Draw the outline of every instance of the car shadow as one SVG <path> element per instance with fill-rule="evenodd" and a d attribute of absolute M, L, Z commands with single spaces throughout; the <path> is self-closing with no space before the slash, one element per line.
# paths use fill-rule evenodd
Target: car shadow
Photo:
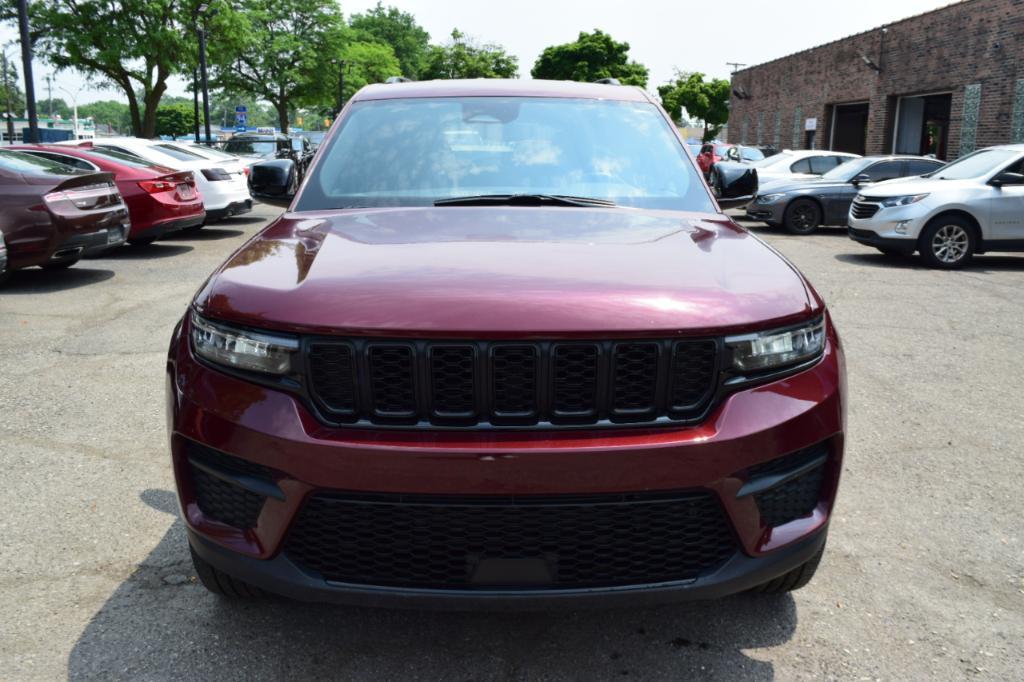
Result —
<path fill-rule="evenodd" d="M 746 656 L 744 649 L 775 646 L 790 640 L 797 625 L 797 610 L 792 596 L 738 596 L 713 602 L 696 602 L 642 609 L 570 611 L 565 609 L 533 613 L 476 613 L 381 610 L 296 602 L 274 597 L 249 602 L 220 599 L 196 583 L 174 494 L 164 490 L 147 490 L 140 496 L 149 506 L 174 515 L 176 520 L 150 554 L 112 594 L 83 630 L 69 657 L 68 676 L 72 679 L 123 677 L 172 679 L 265 678 L 318 679 L 322 678 L 537 679 L 774 679 L 773 664 Z"/>
<path fill-rule="evenodd" d="M 760 234 L 768 234 L 785 237 L 800 238 L 814 236 L 839 237 L 848 238 L 847 228 L 843 227 L 828 226 L 824 227 L 819 227 L 812 233 L 808 235 L 803 235 L 791 234 L 782 227 L 775 227 L 757 222 L 744 222 L 740 224 L 745 228 L 753 232 Z"/>
<path fill-rule="evenodd" d="M 230 225 L 234 224 L 241 225 L 248 224 L 263 223 L 267 221 L 266 217 L 253 215 L 241 215 L 239 216 L 234 216 L 222 219 L 215 224 L 220 225 Z"/>
<path fill-rule="evenodd" d="M 835 254 L 834 258 L 840 262 L 869 267 L 932 270 L 917 255 L 903 256 L 889 256 L 876 252 L 866 253 L 845 253 Z M 991 273 L 996 272 L 1024 271 L 1024 258 L 1017 256 L 991 255 L 973 256 L 968 265 L 959 270 L 963 272 Z"/>
<path fill-rule="evenodd" d="M 180 241 L 210 241 L 237 237 L 243 234 L 243 230 L 227 229 L 219 223 L 217 227 L 211 226 L 204 226 L 201 230 L 187 231 L 179 231 L 164 237 L 163 241 L 167 242 Z"/>
<path fill-rule="evenodd" d="M 110 270 L 86 267 L 81 265 L 76 265 L 64 270 L 45 270 L 38 268 L 28 268 L 11 272 L 9 280 L 0 287 L 0 296 L 9 295 L 47 293 L 70 290 L 105 281 L 115 276 L 114 272 Z"/>
<path fill-rule="evenodd" d="M 102 259 L 123 260 L 143 260 L 172 257 L 193 251 L 194 247 L 183 245 L 176 245 L 159 242 L 143 245 L 128 244 L 104 253 L 97 257 Z"/>

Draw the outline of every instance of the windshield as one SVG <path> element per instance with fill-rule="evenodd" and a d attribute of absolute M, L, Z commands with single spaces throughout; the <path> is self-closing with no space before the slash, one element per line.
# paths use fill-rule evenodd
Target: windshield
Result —
<path fill-rule="evenodd" d="M 740 150 L 741 159 L 748 161 L 758 161 L 763 160 L 767 157 L 759 149 L 747 147 L 742 147 Z"/>
<path fill-rule="evenodd" d="M 185 161 L 205 160 L 205 157 L 174 144 L 166 143 L 153 145 L 161 152 L 178 160 Z"/>
<path fill-rule="evenodd" d="M 534 194 L 578 196 L 605 200 L 628 206 L 711 212 L 715 210 L 687 154 L 658 109 L 653 104 L 587 99 L 505 97 L 471 97 L 463 98 L 413 98 L 355 102 L 306 182 L 296 209 L 314 210 L 364 206 L 426 206 L 442 199 L 480 195 Z"/>
<path fill-rule="evenodd" d="M 232 139 L 227 142 L 225 146 L 225 151 L 234 154 L 259 155 L 268 155 L 276 152 L 276 141 L 267 141 L 239 139 Z"/>
<path fill-rule="evenodd" d="M 984 176 L 994 171 L 1002 165 L 1018 156 L 1021 152 L 1003 149 L 987 149 L 975 152 L 946 165 L 932 177 L 946 180 L 969 179 Z"/>
<path fill-rule="evenodd" d="M 865 169 L 877 161 L 877 159 L 867 158 L 860 158 L 847 161 L 820 176 L 825 179 L 842 182 L 848 182 L 858 175 Z"/>

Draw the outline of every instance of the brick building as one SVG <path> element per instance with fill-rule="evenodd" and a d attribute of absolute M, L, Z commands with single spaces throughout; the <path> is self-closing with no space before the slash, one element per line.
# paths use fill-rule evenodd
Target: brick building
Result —
<path fill-rule="evenodd" d="M 902 153 L 929 154 L 950 160 L 980 147 L 1024 141 L 1024 0 L 967 0 L 733 73 L 728 140 L 748 144 L 773 144 L 778 148 L 842 150 L 861 154 Z"/>

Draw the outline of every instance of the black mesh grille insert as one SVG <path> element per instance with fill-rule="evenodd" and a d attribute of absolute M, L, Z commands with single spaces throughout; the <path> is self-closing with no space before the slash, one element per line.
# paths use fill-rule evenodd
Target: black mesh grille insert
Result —
<path fill-rule="evenodd" d="M 492 351 L 492 396 L 493 412 L 496 417 L 525 418 L 535 417 L 537 413 L 537 397 L 538 353 L 534 346 L 526 346 L 497 345 Z"/>
<path fill-rule="evenodd" d="M 250 528 L 255 526 L 265 498 L 221 479 L 194 465 L 191 469 L 197 504 L 204 515 L 212 519 L 237 528 Z"/>
<path fill-rule="evenodd" d="M 705 401 L 709 396 L 714 387 L 717 359 L 717 345 L 712 341 L 681 341 L 673 345 L 671 372 L 672 376 L 670 395 L 670 409 L 681 410 L 691 409 Z"/>
<path fill-rule="evenodd" d="M 312 375 L 312 388 L 330 409 L 337 412 L 354 413 L 356 405 L 356 391 L 355 366 L 352 347 L 344 344 L 317 344 L 311 346 L 309 361 L 317 367 L 317 372 Z"/>
<path fill-rule="evenodd" d="M 369 349 L 369 362 L 373 409 L 375 413 L 381 416 L 411 416 L 416 414 L 414 354 L 412 347 L 404 345 L 372 345 Z"/>
<path fill-rule="evenodd" d="M 736 551 L 734 535 L 714 494 L 700 493 L 503 498 L 336 494 L 318 494 L 311 497 L 300 512 L 286 542 L 285 551 L 294 562 L 334 582 L 411 587 L 465 589 L 481 587 L 481 573 L 496 561 L 525 561 L 541 567 L 546 580 L 518 583 L 514 577 L 487 583 L 486 587 L 545 589 L 635 584 L 692 579 L 720 565 Z"/>
<path fill-rule="evenodd" d="M 368 423 L 384 425 L 471 427 L 477 426 L 586 425 L 604 423 L 642 424 L 699 418 L 706 411 L 717 388 L 719 341 L 656 339 L 605 341 L 501 341 L 337 339 L 310 339 L 306 344 L 305 365 L 309 395 L 326 421 L 333 423 Z"/>
<path fill-rule="evenodd" d="M 598 365 L 598 348 L 593 345 L 559 345 L 554 348 L 553 363 L 553 408 L 556 414 L 588 416 L 595 414 Z"/>
<path fill-rule="evenodd" d="M 753 496 L 760 511 L 763 526 L 770 527 L 778 526 L 811 514 L 819 501 L 826 468 L 826 461 L 801 475 Z M 828 452 L 825 448 L 819 445 L 749 468 L 750 479 L 754 479 L 758 477 L 782 475 L 806 465 Z"/>
<path fill-rule="evenodd" d="M 653 412 L 656 407 L 659 345 L 655 343 L 623 343 L 615 346 L 614 353 L 614 384 L 613 408 L 616 412 L 627 413 L 638 413 Z"/>

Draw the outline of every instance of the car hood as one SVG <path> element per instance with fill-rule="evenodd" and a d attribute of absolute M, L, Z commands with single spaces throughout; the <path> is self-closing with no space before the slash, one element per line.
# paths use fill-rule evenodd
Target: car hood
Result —
<path fill-rule="evenodd" d="M 794 173 L 787 171 L 771 171 L 758 169 L 758 175 L 759 181 L 763 183 L 780 181 L 780 180 L 792 182 L 805 182 L 809 180 L 815 180 L 820 179 L 820 176 L 810 174 Z"/>
<path fill-rule="evenodd" d="M 977 187 L 979 183 L 977 179 L 959 180 L 943 180 L 932 178 L 911 177 L 893 180 L 862 187 L 860 194 L 865 196 L 878 197 L 888 197 L 921 194 L 939 191 L 967 189 Z"/>
<path fill-rule="evenodd" d="M 799 273 L 781 256 L 722 215 L 614 209 L 511 207 L 434 207 L 288 213 L 234 254 L 210 279 L 197 296 L 196 307 L 203 315 L 258 327 L 329 333 L 499 336 L 503 335 L 678 332 L 699 333 L 797 321 L 823 306 Z"/>

